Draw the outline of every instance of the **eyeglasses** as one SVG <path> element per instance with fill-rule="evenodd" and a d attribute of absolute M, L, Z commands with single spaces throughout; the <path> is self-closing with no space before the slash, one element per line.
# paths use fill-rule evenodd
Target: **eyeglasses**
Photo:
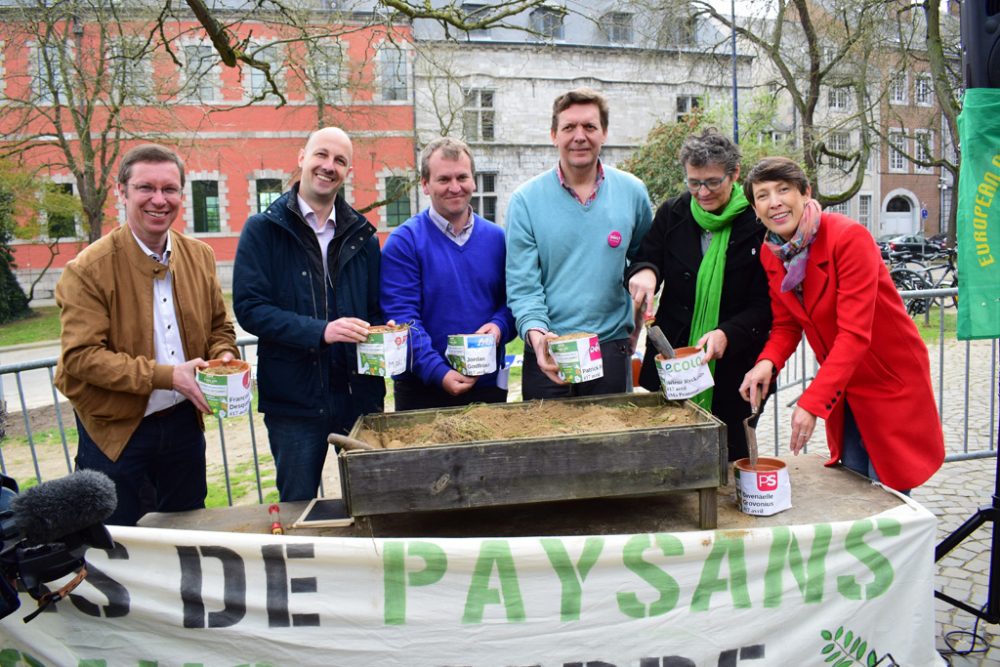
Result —
<path fill-rule="evenodd" d="M 703 180 L 695 179 L 689 179 L 685 182 L 690 192 L 694 193 L 698 192 L 701 188 L 703 186 L 711 192 L 717 191 L 729 176 L 722 178 L 712 178 Z"/>
<path fill-rule="evenodd" d="M 170 199 L 179 197 L 181 193 L 181 189 L 169 186 L 161 188 L 157 188 L 151 185 L 146 184 L 134 185 L 129 184 L 135 191 L 144 196 L 152 196 L 159 191 L 164 197 Z"/>

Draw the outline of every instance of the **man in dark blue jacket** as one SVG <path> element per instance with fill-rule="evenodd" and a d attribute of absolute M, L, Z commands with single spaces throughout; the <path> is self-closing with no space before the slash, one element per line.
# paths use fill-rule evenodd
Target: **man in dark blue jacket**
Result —
<path fill-rule="evenodd" d="M 350 170 L 353 151 L 349 137 L 339 128 L 325 128 L 312 133 L 299 155 L 300 181 L 262 212 L 249 218 L 241 234 L 234 266 L 234 309 L 241 327 L 258 337 L 258 379 L 259 401 L 277 471 L 277 486 L 282 502 L 315 498 L 328 448 L 327 435 L 332 432 L 347 433 L 359 415 L 382 410 L 385 391 L 383 378 L 357 374 L 356 343 L 364 340 L 371 325 L 384 323 L 379 304 L 380 252 L 376 229 L 337 194 Z"/>

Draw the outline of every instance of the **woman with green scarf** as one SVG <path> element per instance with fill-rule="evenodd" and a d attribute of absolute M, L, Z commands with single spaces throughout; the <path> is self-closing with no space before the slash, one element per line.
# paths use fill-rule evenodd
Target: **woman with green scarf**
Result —
<path fill-rule="evenodd" d="M 663 286 L 654 320 L 675 348 L 692 345 L 704 348 L 716 385 L 693 399 L 727 424 L 729 461 L 748 456 L 742 420 L 752 412 L 738 391 L 745 373 L 753 366 L 769 335 L 771 313 L 767 281 L 759 257 L 765 231 L 737 182 L 740 171 L 740 149 L 713 127 L 686 139 L 678 155 L 686 174 L 687 192 L 664 203 L 657 212 L 651 228 L 627 274 L 629 291 L 637 308 L 641 308 L 647 319 L 652 316 L 654 293 Z M 640 384 L 651 392 L 660 390 L 652 348 L 648 344 L 640 375 Z"/>

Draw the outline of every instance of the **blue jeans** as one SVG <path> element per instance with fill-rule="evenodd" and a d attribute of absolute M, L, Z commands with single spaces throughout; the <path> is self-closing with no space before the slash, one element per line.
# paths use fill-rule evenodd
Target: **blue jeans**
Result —
<path fill-rule="evenodd" d="M 315 417 L 287 416 L 265 413 L 264 420 L 268 432 L 269 446 L 275 461 L 277 487 L 281 502 L 310 500 L 316 497 L 329 446 L 327 438 L 331 432 L 346 434 L 353 425 L 356 410 L 349 394 L 335 394 L 329 397 L 328 405 L 323 416 Z"/>
<path fill-rule="evenodd" d="M 851 470 L 871 479 L 876 482 L 881 482 L 873 466 L 855 420 L 848 404 L 845 403 L 844 429 L 841 456 L 841 464 Z M 909 490 L 898 490 L 905 495 L 909 495 Z"/>
<path fill-rule="evenodd" d="M 844 418 L 843 441 L 841 455 L 841 463 L 849 469 L 875 481 L 880 481 L 872 465 L 849 405 L 845 404 L 844 409 L 845 413 Z"/>
<path fill-rule="evenodd" d="M 116 486 L 117 507 L 105 523 L 115 525 L 134 525 L 146 511 L 173 512 L 204 508 L 207 491 L 206 474 L 205 439 L 194 405 L 185 400 L 167 414 L 155 413 L 143 419 L 116 461 L 111 461 L 100 449 L 77 417 L 79 440 L 75 468 L 97 470 L 109 476 Z"/>

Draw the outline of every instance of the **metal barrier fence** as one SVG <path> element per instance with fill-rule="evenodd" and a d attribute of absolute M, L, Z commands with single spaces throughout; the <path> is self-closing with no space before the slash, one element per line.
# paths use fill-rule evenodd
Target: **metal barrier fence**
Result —
<path fill-rule="evenodd" d="M 996 456 L 998 356 L 997 340 L 959 341 L 947 338 L 945 325 L 955 308 L 946 308 L 944 297 L 955 296 L 955 288 L 901 292 L 904 299 L 937 300 L 920 318 L 929 323 L 933 315 L 940 320 L 937 342 L 929 345 L 932 373 L 948 451 L 947 461 Z M 53 384 L 56 356 L 28 362 L 0 365 L 0 394 L 14 382 L 18 391 L 16 404 L 7 403 L 7 426 L 23 422 L 23 435 L 16 444 L 5 438 L 0 439 L 0 470 L 22 480 L 32 474 L 38 482 L 72 472 L 73 466 L 63 415 L 67 401 L 58 394 Z M 213 458 L 220 460 L 227 504 L 252 501 L 265 503 L 265 489 L 273 487 L 273 465 L 267 448 L 260 454 L 257 438 L 261 417 L 252 410 L 246 418 L 218 420 L 214 429 L 208 421 L 207 437 Z M 804 341 L 778 376 L 778 392 L 770 398 L 758 426 L 759 443 L 772 442 L 775 456 L 787 451 L 791 411 L 798 397 L 818 371 L 818 362 Z M 44 443 L 33 430 L 30 415 L 41 409 L 53 410 L 55 427 L 49 429 Z M 253 489 L 234 499 L 233 471 L 238 467 L 242 471 L 248 465 L 252 470 Z M 245 337 L 238 340 L 242 358 L 256 357 L 256 338 Z M 822 451 L 826 440 L 822 429 L 818 429 L 809 445 Z M 42 405 L 38 399 L 40 384 L 47 382 L 41 390 L 52 397 Z M 26 397 L 25 384 L 30 381 L 36 395 L 31 401 Z M 227 435 L 239 441 L 238 451 L 227 445 Z M 20 447 L 22 438 L 30 455 L 30 462 Z M 886 419 L 906 419 L 908 415 L 886 415 Z M 272 490 L 268 495 L 277 498 Z"/>

